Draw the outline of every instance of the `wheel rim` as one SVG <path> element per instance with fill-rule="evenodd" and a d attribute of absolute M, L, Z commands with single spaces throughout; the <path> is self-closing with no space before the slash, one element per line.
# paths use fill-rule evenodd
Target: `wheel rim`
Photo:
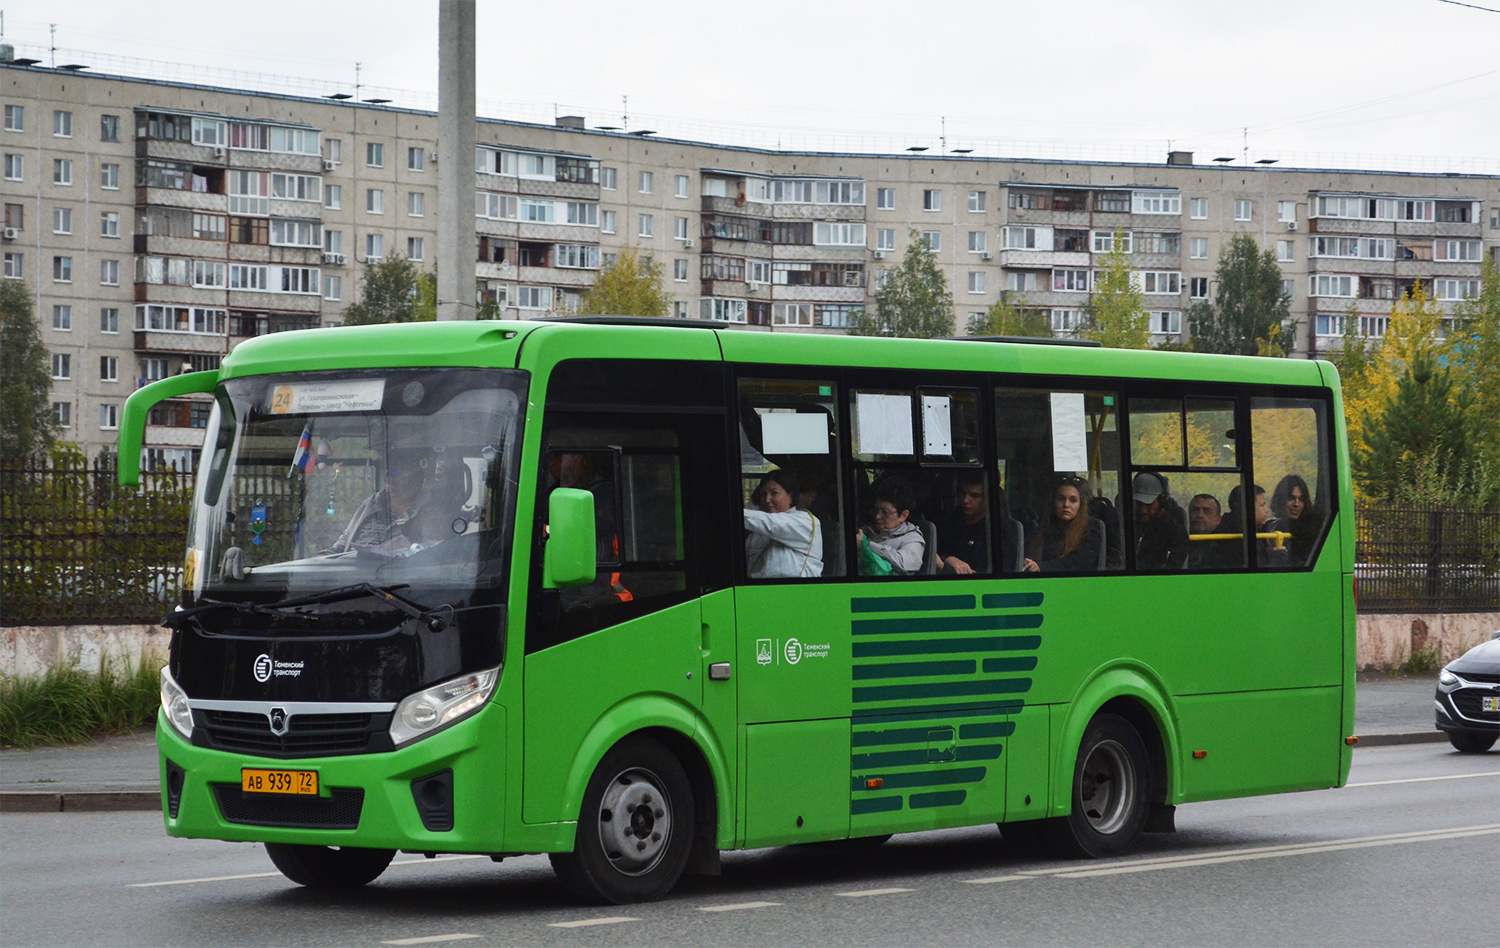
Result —
<path fill-rule="evenodd" d="M 1127 823 L 1133 810 L 1138 790 L 1136 773 L 1125 748 L 1118 742 L 1107 740 L 1099 743 L 1091 750 L 1081 769 L 1080 790 L 1082 810 L 1090 825 L 1098 834 L 1107 835 L 1117 832 Z"/>
<path fill-rule="evenodd" d="M 611 780 L 602 797 L 598 814 L 599 840 L 606 859 L 622 874 L 637 876 L 650 872 L 663 858 L 670 842 L 673 816 L 670 797 L 662 789 L 663 782 L 654 774 L 641 768 L 631 768 Z"/>

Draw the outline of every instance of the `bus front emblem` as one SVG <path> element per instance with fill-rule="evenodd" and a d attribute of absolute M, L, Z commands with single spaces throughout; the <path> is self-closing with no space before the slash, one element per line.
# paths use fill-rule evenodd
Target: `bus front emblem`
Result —
<path fill-rule="evenodd" d="M 286 710 L 280 707 L 272 707 L 269 712 L 270 728 L 271 732 L 277 736 L 283 736 L 287 733 L 288 727 L 288 716 Z"/>

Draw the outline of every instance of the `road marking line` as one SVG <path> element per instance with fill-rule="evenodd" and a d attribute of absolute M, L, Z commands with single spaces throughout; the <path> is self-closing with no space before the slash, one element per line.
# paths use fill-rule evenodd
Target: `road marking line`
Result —
<path fill-rule="evenodd" d="M 1247 852 L 1234 855 L 1213 856 L 1209 855 L 1147 865 L 1135 864 L 1089 870 L 1066 871 L 1055 873 L 1057 878 L 1088 878 L 1178 868 L 1187 868 L 1301 855 L 1324 853 L 1402 844 L 1438 841 L 1478 836 L 1500 834 L 1500 826 L 1462 831 L 1449 831 L 1420 835 L 1410 835 L 1400 838 L 1376 838 L 1308 845 L 1276 851 Z"/>
<path fill-rule="evenodd" d="M 281 876 L 280 871 L 265 872 L 174 880 L 127 884 L 123 887 L 141 888 L 205 883 Z M 476 854 L 455 854 L 441 856 L 431 859 L 422 858 L 393 861 L 391 867 L 474 859 L 488 859 L 488 855 Z"/>
<path fill-rule="evenodd" d="M 698 910 L 704 912 L 723 912 L 779 906 L 783 904 L 779 902 L 759 901 L 699 907 Z"/>
<path fill-rule="evenodd" d="M 637 917 L 609 917 L 579 920 L 569 922 L 551 923 L 548 927 L 574 928 L 640 921 Z"/>
<path fill-rule="evenodd" d="M 979 885 L 1010 881 L 1027 880 L 1035 877 L 1033 875 L 1013 874 L 1011 875 L 996 876 L 964 880 L 960 880 L 968 884 L 972 884 Z"/>
<path fill-rule="evenodd" d="M 1500 771 L 1480 773 L 1436 776 L 1353 783 L 1346 784 L 1347 788 L 1400 784 L 1481 777 L 1495 777 L 1500 776 Z"/>
<path fill-rule="evenodd" d="M 835 893 L 839 897 L 857 898 L 902 893 L 915 891 L 909 888 L 891 887 L 893 888 L 886 888 Z"/>
<path fill-rule="evenodd" d="M 382 941 L 381 944 L 392 945 L 413 945 L 446 942 L 477 938 L 482 936 L 476 934 L 456 933 L 446 935 L 428 936 L 394 940 Z"/>

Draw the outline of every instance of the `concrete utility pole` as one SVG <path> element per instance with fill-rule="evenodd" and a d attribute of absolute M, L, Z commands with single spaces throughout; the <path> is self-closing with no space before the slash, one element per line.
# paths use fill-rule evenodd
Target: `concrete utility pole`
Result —
<path fill-rule="evenodd" d="M 437 320 L 475 320 L 476 234 L 473 207 L 476 107 L 475 0 L 440 0 L 440 51 L 437 182 L 437 258 L 438 269 Z"/>

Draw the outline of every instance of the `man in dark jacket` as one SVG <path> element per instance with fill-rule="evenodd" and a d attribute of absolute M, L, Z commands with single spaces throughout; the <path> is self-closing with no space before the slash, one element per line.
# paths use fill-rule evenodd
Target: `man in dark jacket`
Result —
<path fill-rule="evenodd" d="M 1157 474 L 1150 472 L 1140 472 L 1132 480 L 1132 490 L 1136 512 L 1136 566 L 1145 570 L 1161 570 L 1182 569 L 1186 561 L 1189 545 L 1187 525 L 1167 510 L 1168 500 L 1165 481 Z"/>

